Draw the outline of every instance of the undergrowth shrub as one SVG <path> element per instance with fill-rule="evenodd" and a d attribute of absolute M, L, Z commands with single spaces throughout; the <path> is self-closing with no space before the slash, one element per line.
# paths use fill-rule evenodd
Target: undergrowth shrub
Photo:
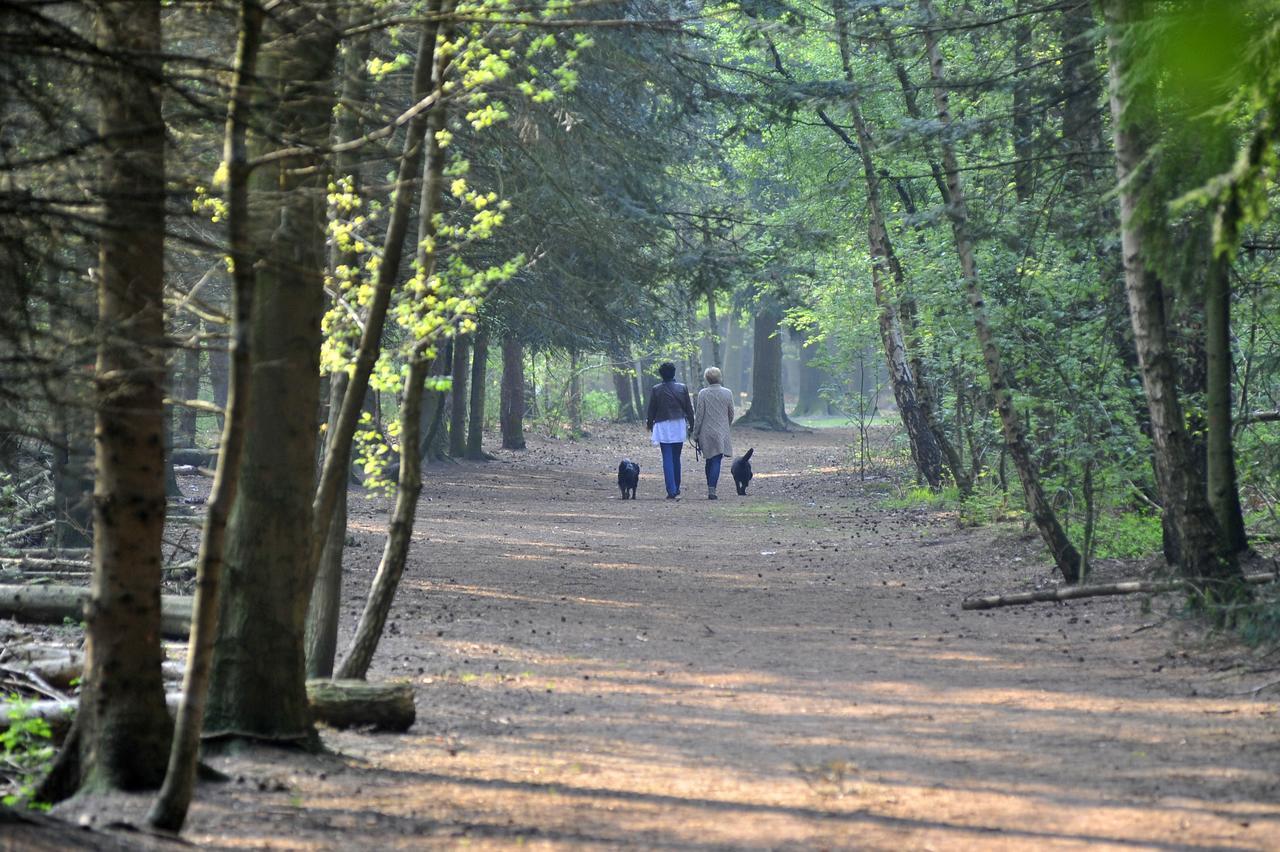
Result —
<path fill-rule="evenodd" d="M 30 802 L 36 782 L 48 768 L 54 757 L 51 728 L 44 719 L 29 717 L 30 703 L 14 693 L 4 697 L 9 706 L 8 713 L 9 725 L 0 735 L 0 775 L 4 777 L 6 793 L 0 799 L 6 807 Z M 30 804 L 32 808 L 47 809 L 47 805 Z"/>

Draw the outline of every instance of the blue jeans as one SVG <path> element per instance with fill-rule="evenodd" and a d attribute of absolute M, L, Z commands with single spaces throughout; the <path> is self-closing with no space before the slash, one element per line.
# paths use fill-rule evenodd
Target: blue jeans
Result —
<path fill-rule="evenodd" d="M 679 493 L 681 481 L 681 468 L 680 457 L 683 443 L 660 443 L 662 455 L 663 469 L 666 491 L 669 497 Z"/>
<path fill-rule="evenodd" d="M 713 457 L 708 457 L 705 461 L 705 468 L 707 483 L 710 488 L 716 488 L 720 474 L 723 454 L 718 454 Z"/>

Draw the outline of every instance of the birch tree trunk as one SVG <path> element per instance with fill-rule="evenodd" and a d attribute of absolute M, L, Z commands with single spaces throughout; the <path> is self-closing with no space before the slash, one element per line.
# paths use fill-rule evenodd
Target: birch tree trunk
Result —
<path fill-rule="evenodd" d="M 1217 600 L 1234 598 L 1241 573 L 1233 555 L 1224 548 L 1219 525 L 1209 505 L 1205 485 L 1197 473 L 1177 387 L 1175 360 L 1171 349 L 1163 282 L 1145 266 L 1143 236 L 1139 219 L 1141 167 L 1150 150 L 1142 129 L 1155 119 L 1145 99 L 1129 85 L 1130 25 L 1142 19 L 1146 4 L 1129 0 L 1104 0 L 1111 79 L 1109 85 L 1118 184 L 1125 285 L 1141 373 L 1148 404 L 1158 477 L 1167 516 L 1171 519 L 1180 554 L 1180 568 L 1185 577 L 1205 584 Z"/>
<path fill-rule="evenodd" d="M 920 8 L 926 20 L 924 34 L 933 88 L 937 120 L 941 126 L 940 143 L 943 159 L 942 165 L 949 197 L 947 210 L 980 345 L 1009 454 L 1018 470 L 1028 510 L 1058 569 L 1067 583 L 1079 583 L 1081 560 L 1079 553 L 1068 539 L 1044 493 L 1022 422 L 1014 406 L 1011 392 L 1007 384 L 996 340 L 987 318 L 984 299 L 979 282 L 974 247 L 968 231 L 968 211 L 956 153 L 951 138 L 952 122 L 941 54 L 934 25 L 936 16 L 931 0 L 920 0 Z"/>

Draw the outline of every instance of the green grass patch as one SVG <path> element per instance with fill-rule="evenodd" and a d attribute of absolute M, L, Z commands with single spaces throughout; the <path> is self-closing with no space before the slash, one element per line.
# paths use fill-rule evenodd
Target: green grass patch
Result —
<path fill-rule="evenodd" d="M 1094 535 L 1094 558 L 1139 558 L 1160 551 L 1163 545 L 1161 520 L 1157 515 L 1143 512 L 1125 512 L 1121 513 L 1103 513 L 1096 519 Z M 1075 529 L 1072 534 L 1078 534 Z"/>

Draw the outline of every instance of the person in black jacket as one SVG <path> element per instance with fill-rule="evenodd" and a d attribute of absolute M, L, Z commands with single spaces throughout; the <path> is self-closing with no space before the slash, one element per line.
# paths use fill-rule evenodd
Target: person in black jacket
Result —
<path fill-rule="evenodd" d="M 682 447 L 693 424 L 694 414 L 688 390 L 685 385 L 674 381 L 675 365 L 666 361 L 658 368 L 662 381 L 651 389 L 646 418 L 646 428 L 652 433 L 651 442 L 661 448 L 667 499 L 672 500 L 679 498 L 681 479 L 680 455 Z"/>

